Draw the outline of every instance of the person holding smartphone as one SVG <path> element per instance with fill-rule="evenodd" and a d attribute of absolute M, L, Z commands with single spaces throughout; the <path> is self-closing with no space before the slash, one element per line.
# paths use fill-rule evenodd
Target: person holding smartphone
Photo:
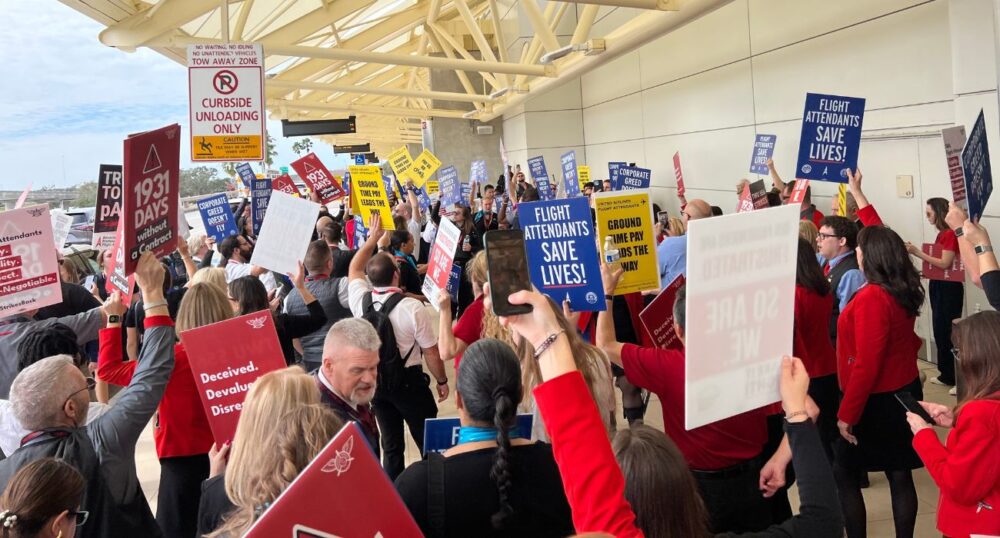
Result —
<path fill-rule="evenodd" d="M 1000 535 L 1000 453 L 997 448 L 1000 443 L 1000 359 L 995 351 L 1000 348 L 1000 313 L 986 310 L 959 322 L 952 334 L 957 347 L 953 350 L 957 367 L 963 381 L 963 397 L 954 409 L 932 402 L 918 402 L 933 420 L 933 425 L 910 411 L 906 416 L 913 434 L 913 447 L 926 465 L 929 473 L 939 488 L 937 529 L 948 537 L 963 537 L 974 535 Z M 946 444 L 942 445 L 931 425 L 950 429 Z"/>

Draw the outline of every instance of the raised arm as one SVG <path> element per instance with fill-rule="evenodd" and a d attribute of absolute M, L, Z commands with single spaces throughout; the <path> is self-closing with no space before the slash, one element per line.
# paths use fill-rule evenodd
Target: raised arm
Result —
<path fill-rule="evenodd" d="M 348 282 L 366 278 L 366 266 L 373 253 L 375 252 L 377 243 L 383 234 L 380 218 L 380 214 L 373 211 L 369 219 L 368 236 L 364 244 L 359 247 L 352 260 L 349 267 L 348 278 Z"/>
<path fill-rule="evenodd" d="M 772 179 L 772 187 L 782 191 L 785 189 L 785 185 L 777 171 L 772 159 L 768 159 L 767 163 L 768 170 L 770 175 Z"/>
<path fill-rule="evenodd" d="M 439 293 L 438 302 L 439 319 L 438 328 L 438 349 L 442 360 L 452 360 L 458 355 L 464 352 L 467 346 L 463 341 L 455 337 L 453 332 L 451 306 L 451 301 L 448 293 Z"/>
<path fill-rule="evenodd" d="M 123 362 L 123 357 L 120 316 L 124 314 L 125 308 L 120 299 L 120 292 L 114 291 L 105 303 L 104 308 L 109 315 L 118 315 L 120 320 L 114 323 L 108 322 L 106 328 L 101 330 L 99 334 L 99 355 L 97 375 L 99 379 L 119 386 L 127 386 L 131 381 L 136 365 L 136 361 Z"/>
<path fill-rule="evenodd" d="M 948 227 L 955 231 L 958 239 L 959 253 L 967 273 L 974 285 L 983 288 L 983 285 L 980 278 L 981 270 L 978 257 L 975 252 L 975 245 L 970 241 L 963 234 L 958 232 L 963 226 L 968 219 L 964 210 L 956 205 L 954 202 L 949 202 L 949 210 L 945 218 L 946 223 Z"/>
<path fill-rule="evenodd" d="M 859 167 L 853 172 L 848 169 L 848 186 L 850 191 L 854 197 L 858 207 L 857 215 L 865 226 L 879 225 L 883 225 L 883 222 L 875 209 L 868 200 L 861 187 L 863 175 Z"/>
<path fill-rule="evenodd" d="M 190 252 L 187 243 L 183 238 L 179 238 L 178 241 L 177 250 L 182 259 L 188 279 L 192 279 L 197 269 Z"/>
<path fill-rule="evenodd" d="M 602 259 L 600 263 L 601 274 L 606 302 L 606 309 L 598 313 L 596 332 L 596 345 L 606 353 L 611 362 L 622 368 L 621 351 L 623 347 L 622 343 L 617 341 L 613 318 L 613 301 L 606 299 L 613 295 L 615 289 L 623 274 L 623 269 L 619 268 L 613 271 Z"/>

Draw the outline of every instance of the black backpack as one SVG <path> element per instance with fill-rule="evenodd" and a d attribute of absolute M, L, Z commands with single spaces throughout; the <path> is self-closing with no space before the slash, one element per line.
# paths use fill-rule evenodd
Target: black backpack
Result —
<path fill-rule="evenodd" d="M 406 297 L 401 293 L 394 293 L 385 302 L 381 303 L 381 308 L 375 310 L 372 292 L 368 292 L 362 299 L 363 314 L 362 318 L 372 324 L 380 338 L 381 344 L 379 351 L 378 378 L 377 392 L 387 391 L 391 392 L 403 386 L 405 379 L 405 364 L 417 344 L 411 348 L 405 357 L 401 356 L 396 340 L 393 327 L 389 318 L 390 312 Z"/>

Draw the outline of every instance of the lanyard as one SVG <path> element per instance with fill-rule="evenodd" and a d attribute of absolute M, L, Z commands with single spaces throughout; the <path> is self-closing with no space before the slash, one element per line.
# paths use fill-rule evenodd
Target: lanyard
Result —
<path fill-rule="evenodd" d="M 497 437 L 497 428 L 490 428 L 470 426 L 462 426 L 459 430 L 458 444 L 473 442 L 488 441 L 495 441 Z M 510 438 L 516 438 L 520 437 L 518 430 L 515 426 L 509 433 Z"/>

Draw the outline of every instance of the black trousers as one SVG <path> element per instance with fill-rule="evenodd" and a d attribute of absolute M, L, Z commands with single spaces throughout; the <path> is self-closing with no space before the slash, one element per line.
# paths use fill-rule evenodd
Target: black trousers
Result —
<path fill-rule="evenodd" d="M 770 501 L 764 498 L 759 488 L 759 474 L 764 462 L 761 455 L 740 465 L 714 472 L 692 471 L 709 514 L 711 532 L 717 534 L 727 532 L 739 533 L 760 531 L 772 524 L 772 510 Z"/>
<path fill-rule="evenodd" d="M 207 453 L 198 455 L 166 458 L 160 458 L 161 468 L 156 517 L 157 521 L 166 538 L 194 538 L 197 533 L 197 519 L 201 494 L 201 483 L 209 476 L 209 461 Z"/>
<path fill-rule="evenodd" d="M 932 326 L 937 352 L 937 364 L 940 374 L 939 379 L 946 384 L 955 385 L 955 368 L 953 356 L 951 352 L 952 346 L 951 338 L 952 324 L 955 319 L 961 317 L 964 300 L 964 283 L 957 282 L 929 280 L 929 298 L 932 316 Z"/>
<path fill-rule="evenodd" d="M 425 419 L 436 418 L 438 409 L 429 385 L 430 377 L 422 371 L 421 366 L 407 367 L 406 380 L 401 387 L 394 391 L 377 392 L 373 401 L 373 410 L 380 430 L 383 468 L 393 482 L 404 469 L 405 465 L 404 459 L 405 441 L 403 425 L 405 421 L 418 448 L 423 451 L 424 423 Z"/>

